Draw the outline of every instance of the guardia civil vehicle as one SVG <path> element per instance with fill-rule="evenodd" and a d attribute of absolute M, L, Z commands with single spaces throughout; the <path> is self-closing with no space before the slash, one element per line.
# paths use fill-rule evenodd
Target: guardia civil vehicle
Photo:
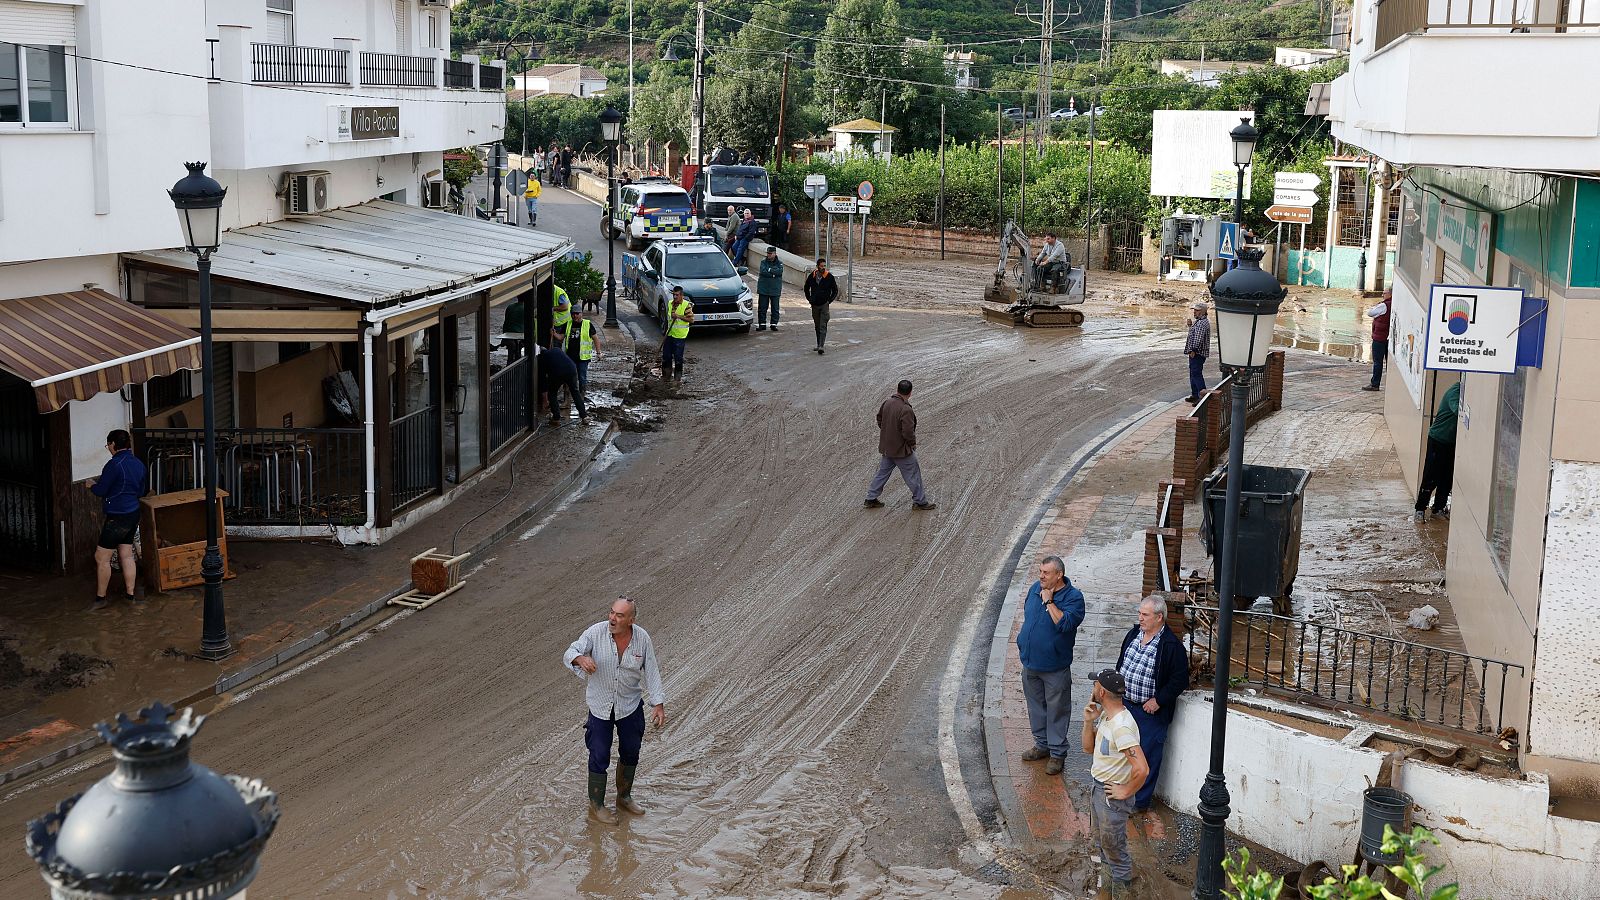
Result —
<path fill-rule="evenodd" d="M 624 291 L 632 297 L 641 312 L 652 316 L 665 334 L 668 308 L 674 287 L 681 286 L 695 313 L 690 333 L 718 328 L 731 328 L 743 333 L 750 332 L 755 316 L 753 294 L 742 278 L 747 267 L 735 267 L 712 238 L 665 239 L 652 243 L 641 252 L 623 253 L 622 280 Z"/>

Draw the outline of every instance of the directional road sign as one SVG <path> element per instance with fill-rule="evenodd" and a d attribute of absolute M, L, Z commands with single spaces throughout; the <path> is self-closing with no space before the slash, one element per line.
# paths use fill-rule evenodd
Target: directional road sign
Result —
<path fill-rule="evenodd" d="M 1284 206 L 1313 207 L 1318 204 L 1318 194 L 1312 190 L 1275 188 L 1273 198 L 1274 205 Z"/>
<path fill-rule="evenodd" d="M 1289 224 L 1313 224 L 1313 210 L 1308 207 L 1274 205 L 1265 210 L 1265 215 L 1270 221 Z"/>
<path fill-rule="evenodd" d="M 849 195 L 833 195 L 823 199 L 822 206 L 825 211 L 834 214 L 854 214 L 857 210 L 857 198 Z"/>
<path fill-rule="evenodd" d="M 1274 177 L 1274 186 L 1276 190 L 1300 190 L 1313 191 L 1321 185 L 1322 179 L 1314 173 L 1294 172 L 1277 172 Z"/>

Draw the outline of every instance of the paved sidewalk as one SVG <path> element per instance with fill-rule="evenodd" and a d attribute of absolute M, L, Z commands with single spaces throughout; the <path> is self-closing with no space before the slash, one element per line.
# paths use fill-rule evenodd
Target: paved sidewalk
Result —
<path fill-rule="evenodd" d="M 584 428 L 573 418 L 563 427 L 551 428 L 543 417 L 538 432 L 445 507 L 380 546 L 342 546 L 331 541 L 229 541 L 230 566 L 238 577 L 223 583 L 234 656 L 217 663 L 192 658 L 200 637 L 202 591 L 197 588 L 152 595 L 140 608 L 117 602 L 101 612 L 88 612 L 93 573 L 53 576 L 0 575 L 7 599 L 0 611 L 0 783 L 93 746 L 92 723 L 153 701 L 192 702 L 230 689 L 388 609 L 386 601 L 409 587 L 409 559 L 433 546 L 463 552 L 485 549 L 510 530 L 543 513 L 580 482 L 595 454 L 611 437 L 635 368 L 631 336 L 625 329 L 607 340 L 619 344 L 595 366 L 589 389 L 598 420 Z"/>
<path fill-rule="evenodd" d="M 1441 587 L 1444 531 L 1409 520 L 1410 501 L 1381 411 L 1381 395 L 1359 391 L 1370 370 L 1313 354 L 1290 352 L 1283 409 L 1257 423 L 1248 433 L 1246 459 L 1250 464 L 1293 465 L 1314 470 L 1307 491 L 1300 572 L 1295 588 L 1296 614 L 1336 617 L 1377 633 L 1395 632 L 1421 594 L 1442 611 L 1440 627 L 1429 639 L 1437 646 L 1458 646 L 1459 637 Z M 999 625 L 1007 634 L 1001 701 L 985 727 L 999 726 L 1004 741 L 989 740 L 991 770 L 1013 840 L 1035 853 L 1097 854 L 1087 815 L 1088 754 L 1070 753 L 1063 777 L 1045 776 L 1042 763 L 1024 763 L 1019 756 L 1033 744 L 1022 694 L 1015 636 L 1021 625 L 1021 600 L 1036 577 L 1037 560 L 1052 553 L 1066 560 L 1067 574 L 1086 596 L 1086 618 L 1078 633 L 1073 674 L 1073 736 L 1082 727 L 1081 710 L 1089 695 L 1088 673 L 1115 664 L 1120 640 L 1135 622 L 1142 578 L 1144 529 L 1155 525 L 1158 481 L 1172 477 L 1173 421 L 1190 409 L 1179 402 L 1153 414 L 1119 436 L 1080 471 L 1045 514 L 1017 569 Z M 1167 810 L 1158 800 L 1154 814 L 1130 824 L 1130 842 L 1148 897 L 1187 897 L 1192 883 L 1198 820 Z M 1193 504 L 1185 510 L 1182 570 L 1210 570 L 1199 539 L 1200 509 Z M 1293 862 L 1252 848 L 1252 856 L 1286 872 Z M 1167 756 L 1209 749 L 1168 747 Z"/>

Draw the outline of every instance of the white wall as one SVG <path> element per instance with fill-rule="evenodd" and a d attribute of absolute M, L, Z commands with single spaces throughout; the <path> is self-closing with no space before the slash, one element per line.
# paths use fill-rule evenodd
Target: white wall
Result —
<path fill-rule="evenodd" d="M 419 204 L 421 199 L 420 184 L 425 173 L 442 168 L 442 152 L 374 156 L 321 164 L 315 167 L 330 172 L 329 207 L 343 207 L 365 202 L 396 191 L 405 191 L 407 203 Z M 214 174 L 228 190 L 223 213 L 223 226 L 229 230 L 284 219 L 284 201 L 275 195 L 283 173 L 309 168 L 305 166 L 288 167 L 272 167 L 247 171 L 220 170 Z"/>
<path fill-rule="evenodd" d="M 1546 523 L 1543 576 L 1539 594 L 1538 639 L 1535 652 L 1533 696 L 1528 737 L 1529 753 L 1600 764 L 1600 701 L 1596 700 L 1600 676 L 1600 661 L 1592 626 L 1595 584 L 1600 583 L 1600 560 L 1593 551 L 1600 545 L 1600 464 L 1551 460 L 1549 509 Z"/>
<path fill-rule="evenodd" d="M 70 427 L 72 480 L 75 482 L 98 476 L 109 457 L 105 448 L 105 436 L 113 429 L 127 429 L 131 427 L 131 405 L 123 401 L 119 392 L 99 393 L 85 401 L 69 401 L 67 405 Z"/>
<path fill-rule="evenodd" d="M 114 253 L 97 256 L 42 260 L 37 262 L 9 265 L 0 270 L 0 302 L 9 299 L 84 290 L 86 284 L 120 296 L 118 257 Z"/>
<path fill-rule="evenodd" d="M 180 229 L 165 191 L 184 175 L 183 162 L 208 159 L 209 133 L 206 120 L 205 41 L 201 0 L 86 0 L 79 13 L 78 52 L 84 56 L 188 73 L 194 78 L 84 61 L 80 64 L 77 85 L 79 123 L 77 132 L 21 132 L 0 130 L 0 263 L 90 255 L 173 246 L 180 241 Z"/>
<path fill-rule="evenodd" d="M 1415 800 L 1414 821 L 1434 831 L 1442 844 L 1428 851 L 1430 862 L 1446 866 L 1445 877 L 1462 885 L 1462 897 L 1493 897 L 1497 900 L 1583 900 L 1594 897 L 1593 885 L 1600 882 L 1600 823 L 1550 816 L 1548 783 L 1537 774 L 1522 780 L 1496 779 L 1423 763 L 1405 763 L 1399 786 Z M 1359 835 L 1363 791 L 1377 776 L 1383 753 L 1320 737 L 1242 712 L 1229 712 L 1226 775 L 1230 796 L 1229 831 L 1303 862 L 1321 858 L 1337 865 L 1352 860 Z M 1195 814 L 1208 763 L 1211 715 L 1210 699 L 1199 691 L 1183 694 L 1169 737 L 1158 792 L 1162 800 L 1180 811 Z"/>

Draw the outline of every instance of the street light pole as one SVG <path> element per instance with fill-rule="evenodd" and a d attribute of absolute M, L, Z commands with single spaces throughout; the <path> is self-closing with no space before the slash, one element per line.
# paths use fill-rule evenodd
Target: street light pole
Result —
<path fill-rule="evenodd" d="M 1218 278 L 1210 290 L 1215 307 L 1219 360 L 1232 371 L 1229 443 L 1221 549 L 1218 558 L 1218 620 L 1212 654 L 1214 668 L 1211 741 L 1208 771 L 1199 795 L 1198 811 L 1202 820 L 1194 892 L 1195 900 L 1220 900 L 1223 880 L 1222 863 L 1225 853 L 1225 824 L 1230 812 L 1230 797 L 1223 771 L 1226 746 L 1227 705 L 1231 672 L 1231 629 L 1237 573 L 1239 508 L 1245 472 L 1243 456 L 1250 380 L 1265 366 L 1273 335 L 1273 324 L 1286 290 L 1258 265 L 1264 251 L 1257 248 L 1239 248 L 1239 265 Z"/>
<path fill-rule="evenodd" d="M 607 148 L 607 210 L 617 200 L 614 170 L 621 130 L 622 115 L 609 104 L 599 117 L 603 140 Z M 607 241 L 607 298 L 605 327 L 615 329 L 620 327 L 616 309 L 615 256 L 615 238 L 613 234 Z"/>
<path fill-rule="evenodd" d="M 203 411 L 204 474 L 206 541 L 201 570 L 204 585 L 202 634 L 199 657 L 210 660 L 221 660 L 233 654 L 227 630 L 222 583 L 225 573 L 220 547 L 215 428 L 215 403 L 211 289 L 211 255 L 220 245 L 220 213 L 227 190 L 204 173 L 205 162 L 184 163 L 190 173 L 173 186 L 169 194 L 179 215 L 187 249 L 196 255 L 200 305 Z"/>
<path fill-rule="evenodd" d="M 1243 221 L 1243 194 L 1246 170 L 1250 165 L 1259 134 L 1248 118 L 1241 117 L 1241 124 L 1230 131 L 1230 137 L 1233 143 L 1235 164 L 1237 172 L 1236 189 L 1234 201 L 1233 219 L 1238 229 L 1237 240 L 1242 243 Z"/>

